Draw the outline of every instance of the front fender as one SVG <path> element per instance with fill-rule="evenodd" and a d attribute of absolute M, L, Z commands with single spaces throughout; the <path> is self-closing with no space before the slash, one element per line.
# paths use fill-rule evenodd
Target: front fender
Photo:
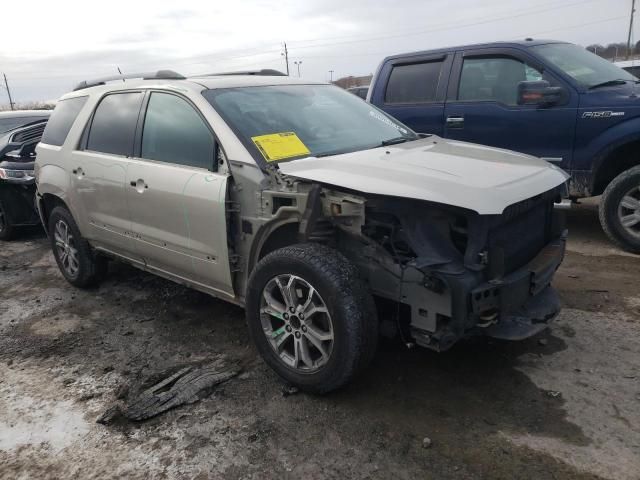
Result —
<path fill-rule="evenodd" d="M 573 170 L 591 170 L 589 185 L 590 191 L 593 191 L 595 181 L 598 171 L 603 165 L 606 160 L 615 150 L 624 145 L 633 142 L 640 141 L 640 117 L 636 117 L 616 124 L 605 130 L 600 134 L 592 138 L 586 145 L 582 154 L 575 156 L 590 159 L 589 169 L 586 163 L 582 165 L 574 165 Z M 601 120 L 588 120 L 594 122 Z"/>

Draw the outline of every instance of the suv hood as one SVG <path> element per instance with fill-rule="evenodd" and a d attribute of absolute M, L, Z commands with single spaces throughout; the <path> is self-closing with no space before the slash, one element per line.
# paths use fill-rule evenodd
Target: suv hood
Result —
<path fill-rule="evenodd" d="M 501 214 L 507 206 L 547 191 L 565 182 L 568 176 L 557 167 L 535 157 L 506 150 L 463 142 L 446 140 L 435 135 L 428 138 L 397 145 L 320 158 L 310 157 L 277 164 L 282 173 L 290 176 L 337 186 L 366 193 L 424 200 L 469 209 L 482 214 Z"/>

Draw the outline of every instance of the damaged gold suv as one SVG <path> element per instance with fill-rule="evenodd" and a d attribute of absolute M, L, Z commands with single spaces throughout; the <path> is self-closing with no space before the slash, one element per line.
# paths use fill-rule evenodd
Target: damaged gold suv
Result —
<path fill-rule="evenodd" d="M 72 284 L 81 288 L 95 283 L 105 274 L 107 258 L 119 260 L 245 307 L 249 332 L 265 361 L 288 382 L 310 392 L 326 392 L 342 386 L 367 365 L 374 355 L 380 330 L 399 329 L 407 341 L 442 352 L 465 336 L 480 334 L 507 339 L 522 339 L 541 331 L 560 309 L 550 282 L 564 255 L 565 229 L 554 203 L 559 201 L 566 175 L 555 167 L 532 156 L 416 133 L 371 105 L 333 85 L 297 80 L 268 71 L 186 78 L 165 70 L 136 79 L 117 77 L 83 83 L 57 103 L 38 149 L 36 169 L 39 210 L 62 274 Z"/>

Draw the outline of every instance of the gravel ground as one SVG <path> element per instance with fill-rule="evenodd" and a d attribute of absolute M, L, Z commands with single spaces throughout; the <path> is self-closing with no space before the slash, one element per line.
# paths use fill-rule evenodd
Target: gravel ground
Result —
<path fill-rule="evenodd" d="M 406 348 L 393 341 L 384 342 L 370 369 L 346 389 L 327 396 L 283 395 L 283 386 L 249 345 L 241 309 L 120 264 L 111 264 L 109 278 L 98 288 L 84 292 L 67 285 L 57 270 L 45 238 L 38 231 L 26 232 L 19 240 L 0 244 L 0 478 L 300 478 L 567 479 L 606 478 L 620 480 L 640 479 L 640 292 L 637 287 L 640 258 L 620 252 L 605 240 L 599 228 L 594 204 L 586 203 L 569 213 L 571 236 L 568 255 L 555 280 L 565 308 L 553 327 L 536 338 L 514 343 L 477 339 L 461 343 L 445 354 Z M 224 359 L 244 365 L 243 374 L 217 387 L 209 397 L 140 423 L 120 422 L 106 426 L 95 422 L 108 407 L 182 367 Z"/>

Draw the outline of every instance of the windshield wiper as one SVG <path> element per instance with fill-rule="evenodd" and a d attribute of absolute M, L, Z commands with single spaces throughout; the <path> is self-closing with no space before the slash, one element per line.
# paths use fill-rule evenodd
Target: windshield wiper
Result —
<path fill-rule="evenodd" d="M 589 90 L 596 89 L 602 87 L 620 85 L 621 85 L 633 80 L 615 79 L 599 83 L 588 87 Z"/>
<path fill-rule="evenodd" d="M 402 136 L 398 137 L 396 137 L 382 141 L 380 145 L 383 146 L 395 145 L 396 144 L 404 143 L 411 140 L 412 139 Z"/>

